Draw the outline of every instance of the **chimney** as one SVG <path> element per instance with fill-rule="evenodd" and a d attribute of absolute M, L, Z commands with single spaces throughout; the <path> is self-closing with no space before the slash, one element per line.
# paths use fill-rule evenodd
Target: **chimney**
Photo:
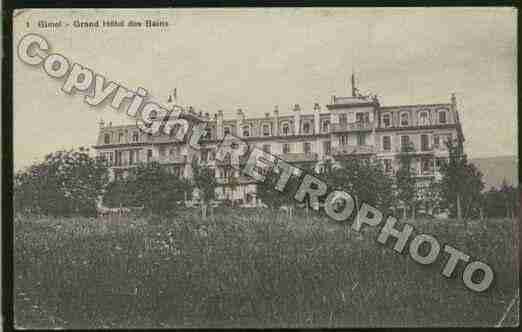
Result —
<path fill-rule="evenodd" d="M 278 136 L 279 134 L 279 112 L 278 107 L 276 104 L 274 107 L 274 111 L 273 111 L 275 119 L 274 128 L 274 136 Z"/>
<path fill-rule="evenodd" d="M 103 119 L 102 118 L 99 122 L 99 128 L 102 129 L 103 129 L 105 124 Z"/>
<path fill-rule="evenodd" d="M 223 139 L 224 137 L 223 118 L 223 112 L 222 110 L 218 110 L 216 121 L 217 135 L 218 140 Z"/>
<path fill-rule="evenodd" d="M 458 114 L 457 106 L 457 102 L 455 93 L 452 93 L 451 96 L 451 105 L 452 111 L 451 113 L 453 118 L 452 122 L 453 121 L 456 123 L 460 121 Z"/>
<path fill-rule="evenodd" d="M 301 111 L 300 106 L 299 104 L 295 104 L 293 109 L 294 113 L 294 135 L 298 135 L 300 131 L 300 115 Z"/>
<path fill-rule="evenodd" d="M 356 97 L 356 91 L 355 80 L 355 76 L 352 72 L 351 79 L 352 93 L 352 97 Z"/>
<path fill-rule="evenodd" d="M 270 114 L 269 112 L 266 112 L 265 115 L 266 118 L 269 118 Z"/>
<path fill-rule="evenodd" d="M 171 94 L 169 94 L 167 101 L 167 105 L 168 109 L 172 109 L 174 105 L 173 99 Z"/>
<path fill-rule="evenodd" d="M 315 103 L 314 106 L 314 132 L 315 134 L 319 134 L 320 132 L 320 107 L 319 103 Z"/>

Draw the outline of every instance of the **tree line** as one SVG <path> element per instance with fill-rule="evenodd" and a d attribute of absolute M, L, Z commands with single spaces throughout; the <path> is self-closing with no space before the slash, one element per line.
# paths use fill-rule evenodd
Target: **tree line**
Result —
<path fill-rule="evenodd" d="M 191 162 L 192 178 L 188 180 L 174 174 L 157 162 L 143 163 L 131 168 L 127 177 L 113 181 L 109 181 L 109 169 L 105 161 L 97 157 L 90 157 L 88 149 L 80 148 L 79 150 L 59 151 L 45 156 L 44 160 L 16 173 L 14 180 L 14 212 L 29 212 L 57 216 L 78 215 L 95 215 L 98 199 L 103 196 L 103 204 L 109 207 L 142 207 L 146 211 L 154 213 L 165 213 L 176 209 L 196 191 L 202 208 L 202 214 L 206 217 L 208 204 L 217 199 L 216 190 L 219 185 L 212 169 L 195 159 Z M 404 146 L 398 156 L 399 167 L 393 175 L 385 171 L 381 162 L 370 159 L 350 158 L 338 162 L 325 161 L 319 172 L 305 167 L 304 171 L 314 175 L 327 183 L 329 189 L 346 191 L 356 198 L 356 204 L 367 203 L 380 209 L 384 212 L 397 214 L 398 208 L 404 211 L 399 217 L 416 218 L 419 211 L 431 211 L 435 209 L 448 211 L 451 218 L 464 219 L 490 217 L 503 217 L 514 218 L 518 216 L 518 188 L 509 185 L 505 182 L 499 187 L 485 191 L 481 173 L 476 166 L 468 161 L 460 146 L 453 142 L 448 142 L 449 159 L 440 166 L 441 180 L 431 180 L 428 186 L 421 189 L 417 187 L 415 178 L 413 145 Z M 301 181 L 293 176 L 282 193 L 274 189 L 279 176 L 274 172 L 268 172 L 265 181 L 257 185 L 257 197 L 268 207 L 274 209 L 295 204 L 294 196 Z M 228 172 L 230 178 L 227 182 L 233 191 L 238 187 L 237 179 Z"/>

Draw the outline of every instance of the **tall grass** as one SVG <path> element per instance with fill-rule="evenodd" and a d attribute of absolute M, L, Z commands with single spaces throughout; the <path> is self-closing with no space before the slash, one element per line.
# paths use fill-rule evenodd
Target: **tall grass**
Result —
<path fill-rule="evenodd" d="M 466 228 L 452 220 L 418 222 L 415 227 L 491 265 L 496 273 L 496 283 L 484 294 L 475 293 L 465 288 L 458 273 L 452 280 L 441 276 L 443 259 L 432 266 L 420 266 L 405 255 L 399 255 L 392 250 L 393 242 L 383 246 L 376 242 L 377 231 L 368 229 L 360 233 L 352 233 L 348 227 L 317 216 L 298 215 L 292 219 L 266 211 L 217 211 L 213 219 L 201 220 L 188 212 L 157 219 L 154 224 L 147 222 L 151 218 L 134 218 L 118 224 L 92 219 L 50 219 L 27 216 L 17 218 L 15 225 L 15 320 L 18 327 L 143 327 L 330 327 L 353 326 L 467 326 L 494 325 L 500 318 L 508 303 L 518 291 L 518 244 L 513 222 L 508 220 L 490 220 L 472 223 Z M 511 315 L 506 324 L 518 323 L 518 318 Z"/>

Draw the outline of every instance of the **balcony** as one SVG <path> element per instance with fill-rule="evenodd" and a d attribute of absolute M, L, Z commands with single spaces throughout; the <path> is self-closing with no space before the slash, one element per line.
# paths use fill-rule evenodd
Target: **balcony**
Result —
<path fill-rule="evenodd" d="M 332 154 L 335 155 L 357 155 L 370 154 L 375 153 L 375 149 L 374 146 L 368 145 L 341 145 L 332 149 Z"/>
<path fill-rule="evenodd" d="M 364 122 L 360 122 L 332 124 L 332 132 L 337 132 L 356 131 L 369 131 L 373 129 L 374 127 L 374 122 Z"/>
<path fill-rule="evenodd" d="M 408 152 L 408 154 L 417 155 L 424 155 L 429 154 L 429 155 L 433 154 L 435 149 L 434 148 L 433 146 L 426 146 L 419 149 L 415 149 L 412 151 Z M 401 147 L 397 147 L 394 151 L 396 153 L 404 153 Z M 389 151 L 390 150 L 386 151 L 389 152 Z"/>

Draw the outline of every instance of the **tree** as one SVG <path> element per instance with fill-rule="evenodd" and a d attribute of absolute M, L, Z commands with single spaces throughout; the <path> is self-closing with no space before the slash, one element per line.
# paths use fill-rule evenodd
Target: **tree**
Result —
<path fill-rule="evenodd" d="M 128 206 L 143 206 L 145 211 L 159 214 L 163 214 L 171 211 L 177 207 L 175 203 L 183 200 L 185 192 L 190 190 L 190 186 L 189 182 L 173 174 L 163 165 L 157 162 L 152 162 L 148 163 L 142 163 L 131 169 L 127 178 L 119 181 L 115 181 L 108 186 L 104 197 L 104 201 L 108 206 L 117 207 L 121 205 Z"/>
<path fill-rule="evenodd" d="M 449 209 L 450 215 L 455 216 L 460 220 L 464 218 L 468 218 L 474 215 L 478 215 L 482 198 L 481 192 L 484 187 L 482 179 L 482 174 L 474 164 L 468 162 L 466 154 L 463 153 L 463 147 L 459 142 L 449 141 L 446 144 L 448 148 L 449 156 L 448 162 L 442 164 L 440 171 L 442 176 L 441 185 L 442 206 Z"/>
<path fill-rule="evenodd" d="M 327 183 L 329 190 L 341 190 L 350 194 L 355 198 L 357 206 L 360 206 L 363 202 L 371 205 L 383 211 L 387 211 L 393 207 L 395 203 L 395 196 L 393 190 L 393 179 L 387 174 L 384 171 L 383 165 L 379 162 L 375 160 L 352 157 L 339 163 L 338 168 L 331 162 L 326 162 L 319 177 Z"/>
<path fill-rule="evenodd" d="M 77 150 L 59 151 L 47 155 L 43 162 L 30 166 L 26 169 L 17 173 L 14 180 L 14 192 L 15 210 L 20 211 L 25 211 L 46 214 L 56 216 L 62 216 L 78 214 L 85 215 L 96 215 L 96 199 L 101 195 L 108 182 L 108 168 L 103 160 L 89 156 L 89 150 L 81 147 Z"/>
<path fill-rule="evenodd" d="M 226 189 L 224 188 L 229 188 L 230 196 L 226 198 L 230 201 L 234 200 L 233 199 L 233 193 L 239 188 L 240 184 L 239 177 L 233 175 L 235 174 L 231 173 L 226 173 L 227 175 L 225 178 L 225 182 L 223 188 L 223 193 L 225 196 Z"/>
<path fill-rule="evenodd" d="M 507 182 L 504 178 L 501 185 L 500 192 L 502 193 L 505 203 L 505 209 L 506 213 L 505 214 L 506 218 L 514 219 L 517 214 L 518 205 L 519 201 L 519 197 L 517 188 L 507 184 Z"/>
<path fill-rule="evenodd" d="M 417 194 L 416 181 L 414 176 L 413 163 L 413 155 L 414 149 L 413 144 L 410 143 L 402 146 L 399 158 L 400 165 L 395 177 L 397 189 L 397 198 L 405 205 L 405 212 L 407 207 L 411 208 L 412 218 L 415 218 L 415 212 L 417 201 Z"/>
<path fill-rule="evenodd" d="M 300 184 L 299 177 L 292 175 L 289 179 L 285 187 L 282 192 L 276 189 L 276 185 L 279 179 L 280 174 L 276 167 L 272 170 L 265 173 L 265 180 L 261 181 L 256 184 L 257 197 L 261 199 L 261 201 L 274 211 L 277 210 L 283 206 L 288 206 L 290 215 L 295 203 L 295 196 Z"/>
<path fill-rule="evenodd" d="M 484 188 L 484 184 L 482 180 L 483 175 L 477 167 L 473 163 L 468 163 L 464 170 L 465 174 L 465 178 L 463 183 L 464 187 L 464 192 L 461 200 L 462 202 L 462 217 L 466 219 L 475 218 L 479 217 L 483 198 L 482 191 Z"/>
<path fill-rule="evenodd" d="M 485 215 L 488 217 L 496 218 L 500 217 L 504 217 L 506 214 L 505 205 L 505 201 L 502 192 L 495 187 L 491 187 L 489 191 L 485 192 L 483 195 Z"/>
<path fill-rule="evenodd" d="M 207 207 L 210 202 L 215 198 L 215 190 L 217 186 L 217 181 L 215 177 L 215 171 L 207 166 L 200 163 L 197 158 L 194 158 L 191 163 L 193 176 L 192 175 L 192 180 L 195 186 L 198 190 L 199 198 L 201 202 L 202 212 L 202 218 L 206 219 L 207 215 Z"/>
<path fill-rule="evenodd" d="M 238 188 L 240 184 L 239 182 L 239 178 L 235 175 L 236 171 L 231 162 L 231 156 L 229 152 L 225 157 L 222 163 L 221 168 L 223 175 L 224 182 L 223 189 L 223 194 L 225 201 L 232 202 L 233 200 L 233 195 L 234 191 Z M 227 187 L 231 195 L 227 195 Z"/>
<path fill-rule="evenodd" d="M 439 208 L 441 204 L 441 186 L 439 182 L 434 179 L 432 179 L 428 185 L 424 192 L 424 205 L 426 213 L 433 213 L 434 210 Z"/>

